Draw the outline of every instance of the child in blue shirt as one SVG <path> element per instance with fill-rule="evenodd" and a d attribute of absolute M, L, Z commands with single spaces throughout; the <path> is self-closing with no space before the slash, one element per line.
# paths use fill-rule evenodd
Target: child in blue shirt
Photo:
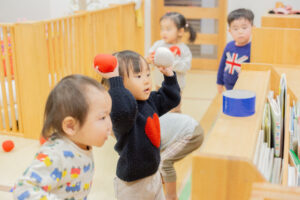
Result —
<path fill-rule="evenodd" d="M 231 90 L 234 86 L 238 78 L 239 74 L 241 70 L 241 64 L 245 62 L 250 62 L 250 57 L 251 41 L 250 43 L 252 27 L 253 25 L 254 15 L 252 11 L 248 9 L 241 8 L 233 11 L 229 14 L 227 20 L 229 27 L 229 31 L 232 37 L 233 37 L 233 41 L 229 42 L 224 49 L 222 57 L 219 66 L 217 77 L 217 88 L 219 93 L 223 93 L 224 85 L 227 90 Z"/>

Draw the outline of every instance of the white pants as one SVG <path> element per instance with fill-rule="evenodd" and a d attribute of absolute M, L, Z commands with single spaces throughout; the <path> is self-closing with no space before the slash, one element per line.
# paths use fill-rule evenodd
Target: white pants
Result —
<path fill-rule="evenodd" d="M 115 197 L 119 200 L 165 200 L 160 173 L 157 171 L 156 173 L 150 176 L 135 181 L 129 182 L 124 181 L 120 179 L 117 177 L 114 178 L 114 183 Z"/>

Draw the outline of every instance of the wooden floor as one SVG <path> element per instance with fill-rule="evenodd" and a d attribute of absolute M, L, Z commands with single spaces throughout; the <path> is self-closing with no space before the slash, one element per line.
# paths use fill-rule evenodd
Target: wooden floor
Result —
<path fill-rule="evenodd" d="M 31 162 L 35 154 L 39 147 L 39 142 L 36 140 L 25 139 L 16 137 L 4 136 L 0 136 L 0 143 L 6 139 L 10 139 L 14 141 L 15 147 L 12 152 L 6 153 L 0 150 L 0 198 L 2 200 L 12 199 L 11 193 L 2 191 L 5 188 L 12 187 L 18 177 L 24 172 L 26 168 Z M 183 93 L 183 103 L 182 107 L 183 113 L 188 114 L 193 117 L 199 122 L 217 92 L 216 87 L 216 71 L 190 71 L 187 75 L 187 86 Z M 92 190 L 89 196 L 89 200 L 103 199 L 110 200 L 114 200 L 113 179 L 115 176 L 115 169 L 118 157 L 117 153 L 113 149 L 115 142 L 115 138 L 109 138 L 102 148 L 94 148 L 95 167 L 96 169 Z M 182 187 L 187 179 L 187 174 L 191 166 L 191 156 L 188 157 L 175 164 L 178 178 L 178 190 L 181 191 Z"/>

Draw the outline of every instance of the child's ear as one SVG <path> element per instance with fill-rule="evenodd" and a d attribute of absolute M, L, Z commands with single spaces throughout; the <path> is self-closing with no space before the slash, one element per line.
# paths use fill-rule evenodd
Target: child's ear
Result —
<path fill-rule="evenodd" d="M 65 134 L 69 136 L 74 136 L 77 132 L 79 128 L 79 122 L 77 120 L 70 116 L 66 116 L 68 117 L 65 117 L 62 123 L 62 128 Z"/>

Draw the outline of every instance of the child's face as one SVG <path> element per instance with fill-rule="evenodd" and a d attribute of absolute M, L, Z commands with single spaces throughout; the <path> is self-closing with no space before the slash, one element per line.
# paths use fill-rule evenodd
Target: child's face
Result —
<path fill-rule="evenodd" d="M 104 144 L 108 137 L 111 133 L 112 129 L 112 124 L 110 116 L 111 109 L 112 103 L 111 98 L 108 93 L 109 92 L 104 91 L 100 91 L 96 88 L 92 86 L 89 86 L 86 88 L 87 92 L 87 100 L 89 104 L 89 109 L 84 123 L 80 128 L 79 126 L 74 138 L 74 142 L 80 147 L 84 149 L 88 146 L 96 146 L 100 147 Z"/>
<path fill-rule="evenodd" d="M 150 95 L 152 87 L 152 82 L 150 74 L 150 70 L 147 64 L 143 61 L 142 62 L 141 71 L 137 73 L 132 70 L 129 70 L 129 72 L 128 77 L 125 73 L 124 80 L 124 85 L 132 94 L 135 98 L 137 100 L 141 100 L 143 101 L 148 99 Z"/>
<path fill-rule="evenodd" d="M 239 46 L 243 46 L 247 44 L 250 40 L 251 35 L 252 27 L 251 23 L 246 19 L 245 18 L 241 18 L 236 20 L 235 20 L 230 24 L 229 31 L 234 40 L 236 45 Z"/>
<path fill-rule="evenodd" d="M 178 30 L 178 29 L 175 24 L 174 21 L 168 18 L 164 18 L 166 19 L 162 19 L 160 23 L 160 35 L 161 37 L 166 43 L 171 44 L 175 44 L 179 42 L 179 38 L 183 35 L 182 30 Z"/>

